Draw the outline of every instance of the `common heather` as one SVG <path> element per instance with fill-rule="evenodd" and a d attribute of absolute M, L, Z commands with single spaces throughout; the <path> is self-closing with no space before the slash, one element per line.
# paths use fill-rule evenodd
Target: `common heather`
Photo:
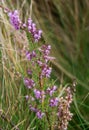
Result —
<path fill-rule="evenodd" d="M 25 32 L 27 36 L 28 42 L 28 49 L 25 49 L 25 61 L 27 62 L 28 66 L 28 67 L 25 73 L 22 73 L 23 80 L 24 86 L 23 86 L 27 92 L 26 95 L 22 95 L 26 98 L 24 99 L 26 103 L 30 113 L 31 113 L 36 117 L 36 121 L 46 123 L 48 128 L 48 129 L 53 130 L 59 129 L 60 130 L 67 130 L 69 121 L 70 121 L 72 117 L 72 113 L 70 111 L 70 106 L 73 100 L 73 95 L 72 88 L 68 87 L 65 88 L 63 92 L 62 96 L 58 96 L 60 95 L 60 87 L 56 85 L 52 78 L 51 79 L 52 68 L 51 63 L 50 61 L 55 59 L 55 58 L 50 56 L 51 49 L 51 45 L 46 43 L 42 44 L 41 45 L 42 39 L 41 40 L 42 34 L 42 30 L 38 30 L 36 26 L 36 25 L 31 18 L 29 18 L 27 19 L 27 23 L 24 23 L 20 18 L 19 12 L 16 9 L 15 11 L 11 11 L 7 12 L 8 17 L 11 24 L 14 28 L 16 30 L 21 30 Z M 55 117 L 55 120 L 52 119 Z"/>

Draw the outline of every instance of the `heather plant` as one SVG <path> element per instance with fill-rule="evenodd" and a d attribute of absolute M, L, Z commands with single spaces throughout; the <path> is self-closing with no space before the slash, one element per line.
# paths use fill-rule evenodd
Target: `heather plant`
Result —
<path fill-rule="evenodd" d="M 16 31 L 19 31 L 24 34 L 27 39 L 27 42 L 22 51 L 23 55 L 19 54 L 25 61 L 27 65 L 25 72 L 22 71 L 20 72 L 23 84 L 23 88 L 24 87 L 26 92 L 24 96 L 24 101 L 26 104 L 26 106 L 24 107 L 28 108 L 30 115 L 28 116 L 31 116 L 30 121 L 34 121 L 32 120 L 34 119 L 36 123 L 34 123 L 33 127 L 35 127 L 34 129 L 41 129 L 48 130 L 46 129 L 53 130 L 67 130 L 68 128 L 68 124 L 71 119 L 73 114 L 70 111 L 70 106 L 73 100 L 73 94 L 75 89 L 75 85 L 68 85 L 61 88 L 60 86 L 56 85 L 55 80 L 54 81 L 51 77 L 52 69 L 51 61 L 56 59 L 54 57 L 50 56 L 51 46 L 51 45 L 46 43 L 42 44 L 42 30 L 38 30 L 38 29 L 32 19 L 30 18 L 27 19 L 27 22 L 23 22 L 20 18 L 20 14 L 19 14 L 18 10 L 11 11 L 7 9 L 4 10 L 4 11 L 8 17 L 10 23 Z M 20 128 L 16 128 L 13 124 L 13 128 L 14 126 L 16 130 Z M 2 117 L 4 116 L 1 117 L 4 119 L 6 119 Z M 36 125 L 36 124 L 39 124 L 40 125 Z M 31 128 L 30 126 L 29 129 Z"/>

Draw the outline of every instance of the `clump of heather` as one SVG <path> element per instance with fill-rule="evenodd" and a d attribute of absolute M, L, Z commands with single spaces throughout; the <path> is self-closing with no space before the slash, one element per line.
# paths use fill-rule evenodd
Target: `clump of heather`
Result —
<path fill-rule="evenodd" d="M 56 85 L 51 77 L 52 70 L 51 63 L 50 61 L 55 59 L 55 58 L 50 56 L 51 49 L 51 45 L 49 44 L 40 44 L 41 39 L 42 35 L 42 30 L 38 30 L 36 26 L 36 25 L 31 18 L 29 18 L 27 19 L 27 23 L 24 23 L 20 18 L 19 13 L 16 9 L 15 11 L 8 11 L 7 14 L 8 14 L 11 25 L 17 30 L 21 30 L 31 35 L 27 35 L 28 41 L 28 49 L 25 49 L 25 60 L 29 65 L 27 69 L 27 71 L 25 75 L 23 75 L 24 79 L 23 77 L 24 86 L 27 91 L 27 93 L 25 96 L 25 101 L 27 102 L 27 106 L 31 114 L 32 113 L 35 117 L 36 115 L 36 120 L 38 120 L 41 122 L 46 123 L 48 128 L 50 129 L 67 130 L 69 121 L 71 120 L 73 114 L 70 111 L 70 106 L 73 100 L 73 92 L 71 88 L 72 87 L 67 87 L 63 93 L 63 94 L 60 98 L 60 87 L 59 87 Z"/>

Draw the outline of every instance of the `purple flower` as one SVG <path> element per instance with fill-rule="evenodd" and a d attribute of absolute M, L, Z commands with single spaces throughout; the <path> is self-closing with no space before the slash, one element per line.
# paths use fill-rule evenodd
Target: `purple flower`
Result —
<path fill-rule="evenodd" d="M 45 91 L 49 94 L 50 94 L 51 97 L 53 94 L 57 89 L 57 87 L 55 86 L 51 87 L 53 88 L 49 88 Z"/>
<path fill-rule="evenodd" d="M 44 91 L 40 91 L 36 89 L 35 88 L 34 93 L 36 98 L 38 99 L 42 99 L 42 97 L 45 98 L 45 92 Z"/>
<path fill-rule="evenodd" d="M 33 57 L 36 57 L 36 52 L 34 51 L 33 50 L 31 54 L 33 59 Z"/>
<path fill-rule="evenodd" d="M 50 106 L 53 107 L 58 105 L 59 99 L 57 98 L 52 98 L 54 99 L 50 99 Z"/>
<path fill-rule="evenodd" d="M 35 89 L 34 92 L 35 96 L 37 99 L 41 99 L 42 95 L 41 96 L 41 91 Z"/>
<path fill-rule="evenodd" d="M 44 77 L 49 78 L 52 70 L 53 69 L 45 64 L 42 66 L 41 78 Z"/>
<path fill-rule="evenodd" d="M 26 58 L 29 60 L 33 59 L 32 58 L 32 56 L 30 52 L 28 50 L 26 53 Z"/>
<path fill-rule="evenodd" d="M 38 119 L 42 119 L 42 117 L 46 114 L 42 112 L 36 108 L 31 105 L 29 105 L 29 107 L 32 112 L 36 112 L 36 115 Z"/>
<path fill-rule="evenodd" d="M 35 82 L 31 79 L 27 78 L 24 78 L 24 82 L 25 86 L 29 89 L 33 88 L 35 86 Z"/>
<path fill-rule="evenodd" d="M 28 21 L 28 30 L 32 35 L 34 39 L 35 42 L 38 42 L 40 39 L 42 34 L 42 30 L 37 30 L 35 22 L 34 24 L 31 18 L 29 18 Z"/>
<path fill-rule="evenodd" d="M 35 42 L 37 42 L 41 39 L 42 31 L 43 30 L 40 30 L 36 31 L 36 33 L 34 35 Z"/>
<path fill-rule="evenodd" d="M 39 49 L 42 53 L 43 52 L 44 55 L 48 56 L 50 54 L 51 46 L 52 45 L 44 45 Z"/>
<path fill-rule="evenodd" d="M 26 57 L 28 60 L 32 60 L 31 59 L 36 57 L 36 52 L 34 51 L 31 52 L 27 51 L 26 53 Z"/>
<path fill-rule="evenodd" d="M 36 24 L 34 23 L 32 23 L 32 30 L 33 36 L 36 31 Z"/>
<path fill-rule="evenodd" d="M 37 61 L 38 65 L 41 67 L 43 65 L 42 61 L 38 60 Z"/>
<path fill-rule="evenodd" d="M 27 72 L 29 75 L 32 75 L 32 70 L 28 69 Z"/>
<path fill-rule="evenodd" d="M 42 30 L 38 30 L 38 34 L 41 35 L 42 35 Z"/>
<path fill-rule="evenodd" d="M 32 30 L 32 19 L 30 17 L 28 20 L 28 30 L 31 34 Z"/>
<path fill-rule="evenodd" d="M 37 109 L 31 105 L 29 105 L 30 110 L 34 112 L 37 112 Z"/>
<path fill-rule="evenodd" d="M 19 14 L 17 10 L 16 10 L 12 12 L 7 13 L 9 14 L 8 15 L 10 19 L 10 23 L 13 25 L 16 30 L 20 29 L 21 25 L 21 21 L 19 17 Z"/>
<path fill-rule="evenodd" d="M 46 113 L 42 113 L 39 109 L 36 113 L 36 115 L 38 119 L 42 119 L 42 118 L 45 114 Z"/>
<path fill-rule="evenodd" d="M 23 28 L 27 28 L 25 27 L 27 26 L 24 22 L 22 26 Z"/>

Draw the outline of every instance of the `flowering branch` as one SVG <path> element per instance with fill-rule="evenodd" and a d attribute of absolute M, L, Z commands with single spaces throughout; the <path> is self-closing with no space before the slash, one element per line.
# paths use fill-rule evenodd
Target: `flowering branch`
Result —
<path fill-rule="evenodd" d="M 9 20 L 11 24 L 14 28 L 16 30 L 24 30 L 26 33 L 31 35 L 32 39 L 30 40 L 32 40 L 30 43 L 29 41 L 30 46 L 29 48 L 25 50 L 25 57 L 28 64 L 29 62 L 29 67 L 27 71 L 27 75 L 23 78 L 24 85 L 28 91 L 29 94 L 25 96 L 27 102 L 29 106 L 29 109 L 31 113 L 35 113 L 35 115 L 37 118 L 37 120 L 46 121 L 48 124 L 49 129 L 52 130 L 53 128 L 52 124 L 53 125 L 54 123 L 54 129 L 65 130 L 67 130 L 69 121 L 70 121 L 72 117 L 72 113 L 70 111 L 70 106 L 73 100 L 73 93 L 74 93 L 71 89 L 71 87 L 67 87 L 64 92 L 65 94 L 61 95 L 63 96 L 59 98 L 59 91 L 57 90 L 61 89 L 55 85 L 50 79 L 52 71 L 52 67 L 50 65 L 50 61 L 54 60 L 55 58 L 50 56 L 51 46 L 52 45 L 46 44 L 42 44 L 44 45 L 37 44 L 41 41 L 42 35 L 42 30 L 38 30 L 36 26 L 36 25 L 31 18 L 28 18 L 26 23 L 24 23 L 20 18 L 19 13 L 16 9 L 15 11 L 7 11 L 7 14 L 9 18 Z M 51 119 L 55 117 L 55 121 L 52 120 L 54 119 Z M 29 38 L 29 36 L 27 36 L 28 39 L 30 42 Z M 4 8 L 0 6 L 3 10 Z M 53 121 L 51 124 L 51 120 Z M 34 48 L 33 46 L 34 44 Z M 53 112 L 54 110 L 54 114 Z M 55 122 L 56 120 L 56 124 Z"/>

